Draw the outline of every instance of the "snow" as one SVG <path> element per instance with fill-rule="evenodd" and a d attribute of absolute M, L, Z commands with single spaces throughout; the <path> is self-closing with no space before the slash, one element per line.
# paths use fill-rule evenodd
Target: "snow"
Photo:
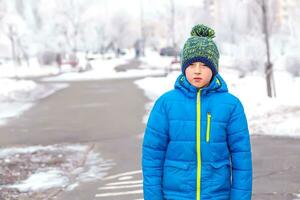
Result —
<path fill-rule="evenodd" d="M 253 134 L 259 134 L 279 136 L 285 136 L 300 137 L 300 127 L 299 123 L 300 117 L 300 97 L 296 91 L 299 91 L 300 87 L 300 78 L 295 78 L 283 71 L 275 71 L 274 77 L 276 86 L 277 94 L 277 98 L 268 98 L 266 95 L 265 79 L 262 75 L 256 74 L 249 75 L 244 78 L 239 78 L 231 73 L 224 72 L 224 78 L 227 82 L 232 93 L 239 97 L 243 104 L 249 121 L 249 125 Z"/>
<path fill-rule="evenodd" d="M 158 52 L 154 51 L 150 49 L 146 49 L 145 51 L 146 57 L 144 57 L 140 58 L 140 60 L 147 64 L 142 66 L 142 68 L 146 68 L 159 69 L 165 70 L 167 66 L 169 66 L 171 62 L 174 58 L 173 57 L 161 56 L 158 55 Z"/>
<path fill-rule="evenodd" d="M 25 148 L 21 147 L 17 147 L 3 148 L 0 149 L 0 159 L 2 158 L 9 157 L 13 155 L 22 154 L 31 154 L 35 153 L 39 151 L 54 151 L 58 150 L 73 151 L 86 151 L 88 147 L 87 146 L 79 145 L 69 145 L 62 148 L 61 146 L 57 146 L 51 145 L 53 146 L 47 146 L 37 145 L 35 146 L 30 146 Z"/>
<path fill-rule="evenodd" d="M 166 77 L 159 77 L 153 78 L 155 77 L 149 77 L 142 79 L 136 81 L 135 83 L 137 83 L 138 87 L 145 90 L 144 93 L 145 91 L 146 96 L 152 100 L 152 101 L 165 92 L 171 89 L 174 84 L 176 79 L 179 75 L 181 73 L 177 72 L 173 72 Z"/>
<path fill-rule="evenodd" d="M 56 84 L 46 85 L 38 84 L 31 80 L 19 80 L 4 78 L 0 78 L 0 107 L 1 111 L 0 116 L 0 125 L 5 125 L 8 119 L 21 115 L 24 112 L 34 106 L 36 101 L 40 99 L 44 98 L 63 88 L 67 87 L 67 84 Z"/>
<path fill-rule="evenodd" d="M 29 109 L 33 106 L 33 104 L 27 103 L 28 104 L 20 103 L 0 103 L 0 107 L 1 111 L 0 116 L 0 124 L 1 126 L 6 124 L 8 119 L 13 117 L 21 115 L 24 112 Z"/>
<path fill-rule="evenodd" d="M 77 187 L 80 183 L 90 181 L 98 180 L 107 175 L 107 171 L 115 164 L 112 160 L 106 160 L 102 159 L 100 153 L 97 153 L 92 150 L 91 146 L 78 144 L 60 144 L 56 145 L 42 146 L 40 145 L 36 146 L 14 147 L 0 149 L 0 160 L 3 159 L 5 163 L 2 162 L 1 167 L 5 167 L 5 165 L 12 165 L 17 166 L 16 163 L 22 162 L 27 164 L 21 168 L 18 167 L 10 170 L 17 170 L 19 174 L 24 174 L 23 170 L 33 170 L 29 172 L 30 176 L 23 180 L 18 178 L 14 183 L 6 185 L 0 185 L 0 189 L 4 188 L 17 189 L 21 192 L 31 192 L 44 191 L 53 188 L 60 188 L 68 190 L 72 190 Z"/>
<path fill-rule="evenodd" d="M 37 59 L 32 57 L 29 61 L 28 65 L 24 62 L 19 66 L 15 66 L 15 65 L 12 61 L 8 61 L 1 64 L 0 71 L 0 77 L 3 78 L 17 78 L 36 77 L 43 76 L 56 75 L 60 73 L 58 67 L 53 65 L 45 66 L 39 64 Z"/>
<path fill-rule="evenodd" d="M 32 81 L 16 80 L 16 81 L 9 79 L 0 79 L 1 83 L 0 85 L 1 97 L 7 98 L 11 98 L 14 99 L 15 97 L 15 93 L 12 92 L 14 91 L 18 91 L 22 90 L 26 92 L 27 91 L 34 90 L 37 85 Z"/>
<path fill-rule="evenodd" d="M 110 163 L 107 163 L 108 161 L 104 162 L 104 160 L 98 158 L 100 157 L 98 153 L 92 152 L 87 156 L 87 158 L 86 163 L 88 167 L 89 168 L 84 170 L 86 171 L 81 172 L 79 176 L 78 176 L 76 180 L 80 182 L 86 182 L 91 181 L 95 179 L 95 177 L 101 177 L 101 178 L 107 175 L 106 171 L 111 168 L 112 164 L 113 165 L 111 160 L 109 160 Z"/>
<path fill-rule="evenodd" d="M 159 68 L 151 69 L 151 67 L 146 64 L 139 66 L 143 69 L 134 69 L 128 70 L 124 72 L 117 72 L 115 69 L 116 66 L 121 65 L 128 63 L 133 56 L 134 55 L 130 54 L 123 57 L 112 59 L 105 59 L 99 58 L 91 61 L 91 65 L 94 66 L 92 70 L 81 73 L 77 73 L 77 72 L 61 74 L 61 75 L 53 77 L 44 78 L 43 81 L 56 81 L 54 82 L 61 81 L 83 81 L 90 80 L 111 79 L 118 79 L 125 78 L 140 77 L 152 75 L 160 75 L 164 73 L 164 68 Z"/>
<path fill-rule="evenodd" d="M 1 111 L 0 116 L 0 125 L 5 125 L 8 121 L 8 119 L 19 116 L 27 110 L 34 106 L 39 99 L 45 98 L 58 91 L 68 86 L 68 84 L 57 83 L 53 84 L 44 84 L 38 83 L 28 78 L 32 78 L 44 76 L 50 76 L 59 74 L 60 72 L 57 66 L 43 66 L 39 65 L 36 58 L 30 58 L 28 67 L 27 64 L 23 62 L 20 66 L 16 66 L 12 61 L 1 61 L 0 72 L 0 107 Z M 29 80 L 25 80 L 26 77 Z"/>
<path fill-rule="evenodd" d="M 293 200 L 300 200 L 300 194 L 298 194 L 295 195 L 297 198 Z"/>
<path fill-rule="evenodd" d="M 32 175 L 27 179 L 18 184 L 17 184 L 10 186 L 6 186 L 9 188 L 15 188 L 22 192 L 33 191 L 37 191 L 37 190 L 41 191 L 57 187 L 65 187 L 68 183 L 69 181 L 67 177 L 63 176 L 64 173 L 60 170 L 54 169 L 49 169 L 48 171 L 40 172 L 38 172 Z"/>
<path fill-rule="evenodd" d="M 240 78 L 238 71 L 226 66 L 226 62 L 230 63 L 232 61 L 227 57 L 222 57 L 220 66 L 224 67 L 220 69 L 220 73 L 228 85 L 229 91 L 239 98 L 242 102 L 247 116 L 250 133 L 254 135 L 268 135 L 277 136 L 300 137 L 300 96 L 298 92 L 300 89 L 300 78 L 291 76 L 290 74 L 282 70 L 275 70 L 274 76 L 277 93 L 277 98 L 269 98 L 266 94 L 265 78 L 262 74 L 254 71 L 252 74 L 249 74 L 243 78 Z M 150 103 L 146 105 L 146 110 L 149 111 L 152 106 L 154 101 L 162 94 L 174 88 L 174 84 L 180 72 L 178 71 L 169 74 L 165 77 L 149 77 L 135 81 L 135 82 L 139 88 L 143 89 L 145 94 L 151 101 Z M 143 122 L 146 123 L 149 113 L 143 117 Z"/>

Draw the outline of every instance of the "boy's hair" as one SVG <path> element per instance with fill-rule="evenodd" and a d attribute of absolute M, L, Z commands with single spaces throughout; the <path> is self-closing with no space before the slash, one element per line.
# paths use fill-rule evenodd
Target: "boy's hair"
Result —
<path fill-rule="evenodd" d="M 217 47 L 214 41 L 212 40 L 215 36 L 215 31 L 212 29 L 202 24 L 198 24 L 192 28 L 191 35 L 191 37 L 187 39 L 182 50 L 181 55 L 181 65 L 182 73 L 185 74 L 185 69 L 191 64 L 195 62 L 201 62 L 208 66 L 212 71 L 214 77 L 218 72 L 219 52 Z"/>

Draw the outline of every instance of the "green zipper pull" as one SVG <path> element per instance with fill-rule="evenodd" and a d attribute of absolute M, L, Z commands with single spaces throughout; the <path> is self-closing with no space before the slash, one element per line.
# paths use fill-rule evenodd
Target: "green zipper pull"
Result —
<path fill-rule="evenodd" d="M 210 140 L 210 136 L 211 122 L 211 114 L 209 111 L 207 114 L 207 123 L 206 138 L 206 139 L 207 144 Z"/>

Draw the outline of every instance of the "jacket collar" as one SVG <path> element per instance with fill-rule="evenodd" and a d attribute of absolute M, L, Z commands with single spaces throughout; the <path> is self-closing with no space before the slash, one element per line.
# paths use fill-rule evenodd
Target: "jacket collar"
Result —
<path fill-rule="evenodd" d="M 225 82 L 219 73 L 214 76 L 209 85 L 203 88 L 201 88 L 201 93 L 204 95 L 206 95 L 213 92 L 228 92 L 227 84 Z M 176 80 L 175 85 L 174 84 L 175 89 L 179 89 L 181 91 L 187 96 L 190 98 L 193 98 L 197 96 L 198 89 L 195 86 L 191 85 L 187 79 L 184 74 L 180 74 Z"/>

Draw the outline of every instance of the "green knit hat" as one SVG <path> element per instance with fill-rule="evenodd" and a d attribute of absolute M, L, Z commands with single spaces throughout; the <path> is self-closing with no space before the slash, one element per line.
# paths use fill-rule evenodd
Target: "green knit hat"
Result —
<path fill-rule="evenodd" d="M 218 49 L 214 41 L 212 40 L 215 36 L 215 31 L 212 29 L 202 24 L 198 24 L 192 28 L 191 35 L 191 37 L 187 39 L 181 52 L 181 68 L 184 75 L 187 67 L 191 64 L 195 62 L 201 62 L 208 66 L 212 71 L 213 75 L 213 76 L 218 73 L 218 69 L 219 53 Z"/>

